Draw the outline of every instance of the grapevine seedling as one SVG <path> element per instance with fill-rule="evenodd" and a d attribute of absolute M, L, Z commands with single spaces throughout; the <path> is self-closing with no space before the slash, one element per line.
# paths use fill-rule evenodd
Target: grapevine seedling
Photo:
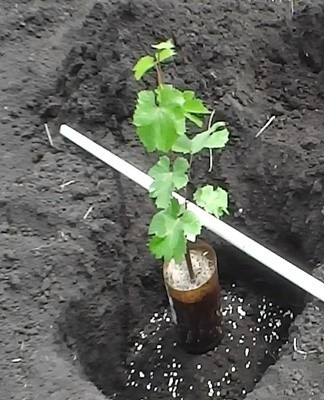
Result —
<path fill-rule="evenodd" d="M 150 223 L 149 230 L 150 239 L 149 248 L 154 257 L 168 262 L 173 259 L 179 263 L 186 259 L 191 279 L 195 279 L 187 246 L 188 238 L 194 238 L 200 234 L 202 227 L 200 222 L 193 213 L 172 196 L 173 191 L 184 190 L 185 195 L 189 180 L 192 157 L 205 150 L 220 149 L 224 147 L 228 141 L 229 133 L 224 122 L 217 122 L 209 125 L 207 129 L 197 134 L 190 133 L 190 127 L 196 126 L 201 129 L 206 125 L 206 119 L 211 113 L 193 91 L 188 90 L 182 91 L 164 82 L 162 66 L 176 55 L 175 45 L 169 40 L 152 46 L 154 55 L 147 55 L 139 59 L 134 68 L 135 80 L 141 80 L 150 70 L 156 70 L 157 84 L 155 88 L 148 90 L 143 90 L 138 93 L 133 120 L 139 138 L 148 153 L 157 152 L 161 156 L 149 171 L 149 175 L 154 179 L 150 189 L 150 197 L 154 199 L 157 210 Z M 228 213 L 228 194 L 223 188 L 208 185 L 197 189 L 193 196 L 195 203 L 218 218 Z"/>

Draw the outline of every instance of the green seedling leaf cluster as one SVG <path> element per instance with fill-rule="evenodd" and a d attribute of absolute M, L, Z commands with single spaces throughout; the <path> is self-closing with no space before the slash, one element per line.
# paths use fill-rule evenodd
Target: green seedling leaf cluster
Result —
<path fill-rule="evenodd" d="M 162 156 L 156 164 L 150 169 L 149 174 L 154 180 L 150 190 L 150 197 L 155 198 L 155 202 L 158 209 L 165 209 L 169 207 L 173 191 L 178 190 L 186 186 L 188 182 L 188 176 L 187 172 L 189 168 L 189 163 L 184 157 L 178 157 L 171 168 L 170 159 L 166 156 Z"/>
<path fill-rule="evenodd" d="M 159 156 L 158 160 L 149 171 L 149 175 L 154 179 L 149 192 L 156 205 L 157 213 L 153 216 L 149 228 L 149 249 L 156 258 L 166 261 L 173 259 L 177 262 L 181 262 L 185 257 L 188 237 L 193 238 L 200 234 L 202 226 L 194 214 L 187 209 L 186 204 L 182 205 L 173 196 L 174 192 L 181 190 L 186 197 L 186 189 L 189 181 L 190 167 L 194 156 L 205 150 L 222 149 L 229 140 L 229 134 L 225 122 L 219 121 L 214 123 L 210 120 L 211 112 L 204 103 L 193 91 L 176 89 L 172 84 L 164 83 L 162 66 L 176 55 L 175 47 L 171 40 L 152 45 L 153 54 L 142 56 L 133 68 L 135 80 L 141 80 L 150 72 L 155 71 L 157 83 L 155 88 L 138 91 L 133 121 L 139 139 L 148 153 L 157 152 Z M 209 184 L 197 189 L 193 196 L 196 204 L 203 208 L 208 212 L 219 218 L 228 213 L 228 193 L 220 187 L 215 188 Z M 191 133 L 193 128 L 202 130 L 197 133 Z"/>
<path fill-rule="evenodd" d="M 203 208 L 208 212 L 212 214 L 218 218 L 222 217 L 224 214 L 228 214 L 227 207 L 228 209 L 228 193 L 223 189 L 219 187 L 215 189 L 211 185 L 207 185 L 201 188 L 200 188 L 195 192 L 194 197 L 196 204 Z"/>
<path fill-rule="evenodd" d="M 146 72 L 147 72 L 151 69 L 155 68 L 160 63 L 166 61 L 172 57 L 176 54 L 174 46 L 171 40 L 160 43 L 156 45 L 152 45 L 152 48 L 156 49 L 155 56 L 147 55 L 139 59 L 134 68 L 134 75 L 136 80 L 140 80 Z"/>
<path fill-rule="evenodd" d="M 190 154 L 194 155 L 207 148 L 210 149 L 220 149 L 224 147 L 228 141 L 229 137 L 229 133 L 224 123 L 222 122 L 217 122 L 205 131 L 198 134 L 191 139 L 186 135 L 181 135 L 176 141 L 172 147 L 172 150 L 177 153 Z"/>
<path fill-rule="evenodd" d="M 164 85 L 152 90 L 143 90 L 138 93 L 137 103 L 134 115 L 133 122 L 137 129 L 137 133 L 141 141 L 148 152 L 152 152 L 158 150 L 166 153 L 173 149 L 175 143 L 186 134 L 187 128 L 186 124 L 187 120 L 194 122 L 197 126 L 202 127 L 202 120 L 197 116 L 210 113 L 200 100 L 194 97 L 194 93 L 190 92 L 182 92 L 171 85 Z"/>
<path fill-rule="evenodd" d="M 198 235 L 201 230 L 201 226 L 200 222 L 192 212 L 186 210 L 185 206 L 179 204 L 177 200 L 172 199 L 168 207 L 158 212 L 152 219 L 149 229 L 149 233 L 152 237 L 149 243 L 149 247 L 153 255 L 158 259 L 162 258 L 166 260 L 174 259 L 177 263 L 183 260 L 186 249 L 187 235 Z"/>

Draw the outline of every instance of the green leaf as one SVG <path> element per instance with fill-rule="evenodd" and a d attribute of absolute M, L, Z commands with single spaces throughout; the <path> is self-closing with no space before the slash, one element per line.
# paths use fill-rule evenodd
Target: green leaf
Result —
<path fill-rule="evenodd" d="M 160 211 L 155 214 L 152 219 L 149 228 L 149 235 L 156 235 L 162 237 L 167 235 L 171 232 L 172 228 L 173 220 L 177 219 L 178 217 L 182 215 L 185 210 L 184 205 L 180 205 L 176 199 L 172 198 L 167 208 Z"/>
<path fill-rule="evenodd" d="M 172 151 L 179 153 L 186 154 L 190 154 L 192 149 L 192 143 L 190 139 L 189 139 L 187 135 L 180 135 L 172 147 Z"/>
<path fill-rule="evenodd" d="M 167 262 L 173 259 L 177 262 L 181 262 L 183 260 L 186 249 L 186 240 L 183 232 L 180 227 L 180 223 L 179 222 L 174 225 L 174 231 L 169 236 L 161 237 L 156 236 L 151 239 L 149 243 L 149 248 L 153 255 L 158 259 L 163 259 Z"/>
<path fill-rule="evenodd" d="M 184 134 L 186 130 L 186 123 L 185 116 L 183 110 L 183 106 L 185 101 L 183 97 L 183 93 L 179 90 L 175 88 L 171 85 L 164 85 L 156 89 L 157 101 L 160 107 L 162 107 L 168 110 L 174 121 L 178 137 L 179 136 Z"/>
<path fill-rule="evenodd" d="M 215 131 L 211 134 L 207 140 L 205 147 L 207 148 L 214 149 L 219 149 L 225 147 L 225 146 L 229 139 L 229 132 L 223 122 L 218 122 L 212 126 L 215 126 Z"/>
<path fill-rule="evenodd" d="M 206 108 L 201 100 L 195 97 L 195 93 L 191 91 L 184 91 L 183 95 L 185 99 L 185 103 L 184 108 L 187 113 L 194 114 L 210 114 L 210 111 Z"/>
<path fill-rule="evenodd" d="M 189 168 L 189 164 L 187 160 L 185 158 L 179 157 L 175 160 L 173 167 L 173 180 L 175 187 L 176 190 L 180 189 L 185 186 L 188 182 L 188 179 L 187 172 Z"/>
<path fill-rule="evenodd" d="M 174 49 L 175 48 L 174 44 L 173 44 L 171 39 L 168 40 L 164 42 L 158 43 L 160 44 L 152 45 L 151 47 L 158 50 L 170 49 Z"/>
<path fill-rule="evenodd" d="M 173 49 L 164 49 L 162 50 L 161 50 L 156 58 L 159 62 L 164 62 L 172 57 L 176 54 L 176 51 Z"/>
<path fill-rule="evenodd" d="M 183 225 L 183 229 L 185 233 L 185 236 L 191 235 L 195 236 L 200 234 L 202 226 L 199 220 L 195 215 L 195 214 L 188 210 L 185 210 L 181 218 L 181 221 Z"/>
<path fill-rule="evenodd" d="M 197 126 L 200 128 L 203 126 L 203 121 L 200 120 L 196 115 L 188 113 L 185 113 L 185 117 L 192 122 Z"/>
<path fill-rule="evenodd" d="M 162 258 L 166 261 L 173 259 L 177 262 L 181 262 L 184 258 L 186 250 L 186 241 L 188 235 L 198 235 L 201 231 L 201 226 L 200 222 L 193 213 L 187 210 L 174 199 L 173 198 L 168 208 L 157 213 L 152 219 L 149 230 L 149 234 L 154 235 L 149 244 L 150 250 L 155 257 L 159 259 Z"/>
<path fill-rule="evenodd" d="M 183 107 L 185 103 L 185 100 L 182 92 L 171 85 L 163 85 L 163 86 L 156 89 L 157 98 L 157 102 L 162 106 L 173 107 L 178 108 L 179 106 L 179 109 Z"/>
<path fill-rule="evenodd" d="M 199 114 L 201 115 L 206 114 L 210 114 L 210 111 L 206 108 L 201 100 L 196 98 L 194 92 L 190 91 L 186 91 L 182 93 L 185 100 L 185 103 L 183 107 L 185 115 L 185 117 L 196 125 L 201 128 L 203 125 L 203 121 L 194 114 Z"/>
<path fill-rule="evenodd" d="M 228 193 L 223 189 L 219 187 L 215 189 L 210 185 L 206 185 L 206 186 L 197 190 L 194 195 L 194 200 L 196 201 L 197 205 L 203 208 L 208 212 L 214 215 L 219 218 L 225 214 L 228 214 L 227 207 L 228 209 Z"/>
<path fill-rule="evenodd" d="M 151 114 L 152 108 L 153 110 L 156 108 L 155 95 L 154 91 L 148 90 L 143 90 L 138 93 L 136 107 L 133 119 L 135 126 L 142 126 L 151 123 L 151 118 L 152 118 Z"/>
<path fill-rule="evenodd" d="M 157 208 L 166 208 L 169 206 L 172 196 L 172 192 L 186 186 L 188 179 L 187 171 L 189 167 L 189 164 L 187 160 L 181 157 L 177 158 L 174 163 L 172 169 L 170 166 L 170 159 L 166 156 L 162 156 L 156 164 L 150 169 L 149 174 L 154 180 L 150 188 L 150 197 L 155 198 Z"/>
<path fill-rule="evenodd" d="M 136 80 L 140 80 L 146 72 L 155 66 L 155 61 L 154 57 L 150 56 L 145 56 L 141 58 L 140 58 L 136 64 L 133 69 L 135 78 Z"/>
<path fill-rule="evenodd" d="M 218 148 L 223 148 L 228 141 L 229 133 L 225 126 L 223 122 L 217 122 L 207 130 L 197 135 L 191 139 L 185 135 L 180 135 L 172 147 L 172 149 L 174 152 L 186 154 L 195 154 L 201 151 L 202 149 L 207 148 L 213 149 Z"/>
<path fill-rule="evenodd" d="M 159 259 L 162 258 L 166 261 L 169 261 L 174 258 L 179 261 L 182 261 L 186 250 L 186 241 L 184 232 L 182 228 L 181 218 L 180 218 L 185 208 L 179 204 L 177 200 L 172 199 L 168 208 L 159 212 L 153 218 L 148 233 L 156 235 L 149 241 L 149 246 L 150 250 L 155 257 Z"/>
<path fill-rule="evenodd" d="M 201 151 L 206 145 L 209 137 L 212 132 L 213 134 L 214 130 L 212 126 L 209 130 L 208 128 L 208 130 L 196 135 L 192 140 L 191 138 L 191 153 L 194 154 L 195 154 Z"/>
<path fill-rule="evenodd" d="M 149 228 L 149 234 L 151 235 L 155 235 L 161 237 L 163 237 L 169 234 L 170 230 L 170 226 L 172 226 L 173 220 L 168 213 L 166 213 L 164 209 L 154 215 L 151 221 Z"/>
<path fill-rule="evenodd" d="M 223 148 L 228 141 L 229 133 L 225 126 L 223 122 L 217 122 L 212 125 L 209 129 L 201 133 L 196 135 L 191 141 L 192 144 L 191 153 L 195 154 L 199 152 L 204 148 L 214 149 L 217 148 Z"/>
<path fill-rule="evenodd" d="M 185 119 L 181 107 L 175 104 L 175 100 L 171 102 L 171 99 L 161 101 L 161 105 L 156 103 L 156 97 L 154 91 L 139 91 L 135 112 L 134 113 L 133 122 L 137 129 L 137 133 L 141 141 L 148 152 L 156 150 L 167 152 L 171 149 L 178 136 L 179 136 L 185 132 Z M 159 91 L 160 100 L 163 99 L 164 92 L 160 88 Z"/>

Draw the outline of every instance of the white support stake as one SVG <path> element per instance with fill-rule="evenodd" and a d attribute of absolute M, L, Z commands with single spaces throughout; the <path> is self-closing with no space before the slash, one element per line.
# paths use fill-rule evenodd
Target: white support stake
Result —
<path fill-rule="evenodd" d="M 237 248 L 304 290 L 324 302 L 324 283 L 294 265 L 240 232 L 213 216 L 194 204 L 189 202 L 188 207 L 200 220 L 205 227 Z M 152 178 L 127 162 L 66 125 L 60 126 L 60 133 L 65 137 L 133 181 L 148 190 L 152 182 Z M 184 198 L 175 193 L 174 195 L 180 202 L 185 202 Z"/>

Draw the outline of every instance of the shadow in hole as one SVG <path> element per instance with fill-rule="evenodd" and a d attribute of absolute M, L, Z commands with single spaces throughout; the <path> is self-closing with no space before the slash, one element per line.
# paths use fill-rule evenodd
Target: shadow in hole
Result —
<path fill-rule="evenodd" d="M 293 311 L 296 315 L 302 311 L 306 304 L 307 296 L 305 292 L 294 284 L 285 279 L 270 269 L 234 247 L 220 240 L 214 247 L 217 253 L 220 280 L 224 282 L 231 281 L 238 284 L 244 290 L 252 290 L 254 293 L 265 296 L 277 303 L 281 304 Z M 295 257 L 290 257 L 289 261 L 297 265 L 301 265 L 305 263 L 305 258 L 300 247 L 295 247 L 294 241 L 289 241 L 285 243 L 285 251 L 281 252 L 287 254 L 295 254 Z"/>
<path fill-rule="evenodd" d="M 72 301 L 59 322 L 60 335 L 67 346 L 77 353 L 78 359 L 87 377 L 101 390 L 109 386 L 112 392 L 118 392 L 125 384 L 125 376 L 122 367 L 127 342 L 128 330 L 130 326 L 128 309 L 127 305 L 117 302 L 104 292 L 100 298 L 90 297 L 77 301 Z"/>

